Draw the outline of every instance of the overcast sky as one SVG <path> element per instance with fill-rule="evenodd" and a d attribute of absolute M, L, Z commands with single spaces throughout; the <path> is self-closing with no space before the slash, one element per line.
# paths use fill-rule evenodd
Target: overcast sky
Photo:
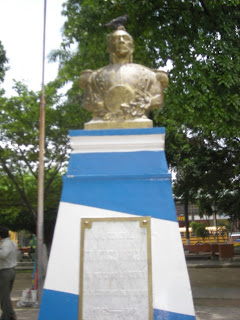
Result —
<path fill-rule="evenodd" d="M 35 91 L 41 89 L 42 71 L 43 22 L 44 0 L 0 0 L 0 40 L 3 45 L 9 60 L 9 65 L 10 69 L 6 74 L 5 80 L 3 86 L 6 91 L 8 96 L 14 93 L 11 89 L 13 84 L 12 79 L 25 81 L 29 88 Z M 47 56 L 51 50 L 59 48 L 61 40 L 61 29 L 65 19 L 61 14 L 63 0 L 47 0 L 47 14 L 46 37 L 46 62 L 47 62 Z M 46 64 L 45 69 L 45 83 L 54 79 L 57 73 L 57 63 Z"/>

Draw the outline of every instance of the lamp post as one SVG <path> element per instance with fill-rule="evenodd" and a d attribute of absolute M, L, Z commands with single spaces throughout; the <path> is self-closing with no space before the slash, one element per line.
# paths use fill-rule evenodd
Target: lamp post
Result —
<path fill-rule="evenodd" d="M 40 305 L 42 295 L 44 278 L 43 271 L 43 252 L 44 230 L 44 160 L 45 138 L 45 103 L 44 82 L 45 60 L 45 41 L 46 19 L 46 14 L 47 0 L 44 0 L 44 17 L 43 40 L 42 73 L 42 86 L 40 102 L 39 132 L 39 157 L 38 180 L 38 205 L 37 228 L 37 282 L 38 298 L 38 302 Z"/>

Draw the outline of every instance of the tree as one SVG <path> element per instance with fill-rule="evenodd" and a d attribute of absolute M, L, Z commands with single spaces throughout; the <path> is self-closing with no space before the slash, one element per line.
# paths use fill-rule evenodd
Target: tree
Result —
<path fill-rule="evenodd" d="M 143 64 L 153 68 L 160 68 L 166 65 L 166 61 L 171 61 L 172 67 L 169 72 L 170 84 L 166 92 L 165 105 L 163 109 L 152 113 L 156 126 L 165 126 L 167 131 L 166 142 L 166 150 L 168 162 L 171 168 L 177 172 L 177 180 L 175 190 L 181 191 L 179 195 L 185 203 L 195 198 L 202 199 L 208 198 L 220 203 L 223 198 L 227 193 L 239 195 L 239 155 L 240 119 L 239 106 L 240 102 L 239 87 L 240 60 L 238 47 L 239 39 L 240 4 L 238 0 L 227 1 L 223 0 L 218 1 L 192 0 L 188 1 L 168 0 L 134 0 L 130 2 L 126 0 L 105 1 L 99 0 L 69 0 L 65 3 L 63 13 L 67 18 L 64 28 L 64 37 L 61 49 L 53 55 L 54 59 L 59 58 L 61 62 L 61 68 L 59 74 L 59 81 L 63 83 L 69 80 L 73 81 L 72 95 L 79 93 L 78 84 L 78 76 L 83 69 L 96 69 L 108 63 L 108 57 L 106 53 L 106 38 L 108 31 L 104 28 L 104 24 L 113 18 L 127 13 L 129 17 L 127 29 L 135 39 L 134 62 Z M 71 52 L 71 44 L 75 44 L 76 50 Z M 230 208 L 225 208 L 226 212 L 230 212 Z M 231 181 L 235 186 L 232 191 Z"/>
<path fill-rule="evenodd" d="M 10 229 L 15 231 L 26 230 L 34 234 L 36 233 L 36 220 L 37 188 L 37 182 L 35 177 L 27 171 L 21 177 L 14 173 L 14 181 L 6 174 L 2 173 L 1 177 L 0 194 L 0 224 L 7 225 Z M 58 173 L 48 190 L 45 200 L 44 220 L 44 235 L 46 244 L 49 246 L 51 242 L 56 216 L 60 196 L 62 175 Z M 48 181 L 49 177 L 47 175 L 46 180 Z M 46 174 L 51 175 L 48 171 Z"/>
<path fill-rule="evenodd" d="M 211 216 L 216 212 L 230 215 L 235 220 L 239 214 L 239 207 L 235 206 L 235 210 L 234 215 L 231 209 L 226 207 L 230 204 L 226 200 L 230 197 L 238 203 L 237 197 L 239 196 L 239 177 L 238 160 L 240 155 L 240 151 L 237 147 L 234 151 L 228 144 L 224 144 L 223 140 L 217 141 L 209 138 L 204 141 L 191 137 L 186 140 L 184 147 L 180 147 L 181 151 L 181 159 L 176 166 L 178 166 L 177 177 L 174 183 L 174 194 L 179 199 L 184 201 L 185 199 L 190 198 L 185 196 L 187 192 L 191 195 L 191 201 L 196 202 L 201 216 L 205 214 Z"/>
<path fill-rule="evenodd" d="M 7 69 L 6 64 L 8 61 L 6 55 L 6 53 L 2 44 L 0 40 L 0 81 L 1 83 L 4 79 L 4 76 Z"/>
<path fill-rule="evenodd" d="M 108 56 L 106 52 L 106 36 L 109 31 L 103 25 L 116 16 L 128 13 L 129 17 L 127 29 L 133 36 L 135 40 L 135 46 L 134 61 L 155 68 L 163 67 L 169 59 L 172 63 L 172 69 L 169 74 L 171 82 L 167 92 L 166 104 L 164 111 L 167 119 L 172 119 L 184 125 L 186 129 L 200 132 L 204 129 L 208 132 L 214 131 L 220 136 L 238 136 L 239 118 L 237 113 L 239 105 L 239 56 L 238 52 L 239 34 L 239 1 L 191 1 L 147 0 L 130 1 L 123 0 L 109 1 L 96 0 L 92 1 L 68 0 L 65 5 L 63 12 L 67 19 L 64 28 L 64 39 L 62 47 L 57 56 L 63 61 L 60 74 L 64 79 L 77 81 L 81 70 L 98 68 L 108 63 Z M 158 124 L 170 125 L 161 120 L 162 114 L 155 115 Z M 73 42 L 77 45 L 77 50 L 71 53 L 68 49 Z"/>
<path fill-rule="evenodd" d="M 210 236 L 209 235 L 208 229 L 207 231 L 206 229 L 206 225 L 203 223 L 193 222 L 192 221 L 191 226 L 193 230 L 193 231 L 198 238 L 201 237 L 204 243 L 206 237 Z"/>
<path fill-rule="evenodd" d="M 229 215 L 231 223 L 231 232 L 233 228 L 233 227 L 239 230 L 240 227 L 239 222 L 240 214 L 239 216 L 240 200 L 239 193 L 240 195 L 240 190 L 239 181 L 237 186 L 236 183 L 231 190 L 227 190 L 220 200 L 219 203 L 220 212 Z"/>
<path fill-rule="evenodd" d="M 37 206 L 38 150 L 39 120 L 39 98 L 40 94 L 29 90 L 23 83 L 15 82 L 15 88 L 17 95 L 10 98 L 0 97 L 0 174 L 1 178 L 0 189 L 0 223 L 6 223 L 14 230 L 20 230 L 23 228 L 31 232 L 35 232 L 36 228 Z M 61 102 L 61 95 L 57 95 L 56 83 L 50 83 L 45 87 L 47 105 L 46 106 L 46 138 L 45 161 L 45 183 L 44 187 L 45 201 L 45 240 L 50 244 L 60 198 L 61 186 L 61 177 L 64 172 L 68 158 L 69 148 L 67 134 L 68 130 L 82 127 L 83 123 L 85 119 L 82 115 L 81 110 L 77 109 L 68 101 Z"/>

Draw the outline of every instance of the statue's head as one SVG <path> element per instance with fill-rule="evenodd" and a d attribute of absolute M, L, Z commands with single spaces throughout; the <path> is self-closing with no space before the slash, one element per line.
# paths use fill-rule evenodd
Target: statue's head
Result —
<path fill-rule="evenodd" d="M 117 30 L 108 35 L 108 45 L 107 50 L 110 55 L 110 61 L 111 63 L 115 63 L 122 60 L 125 62 L 132 62 L 132 56 L 134 49 L 134 41 L 132 37 L 129 33 L 127 33 L 124 27 L 120 26 Z"/>

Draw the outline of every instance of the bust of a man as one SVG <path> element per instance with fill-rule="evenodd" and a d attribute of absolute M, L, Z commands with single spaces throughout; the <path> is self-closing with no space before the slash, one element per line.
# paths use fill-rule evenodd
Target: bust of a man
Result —
<path fill-rule="evenodd" d="M 153 70 L 141 65 L 132 63 L 132 57 L 134 49 L 134 41 L 130 34 L 126 32 L 122 25 L 108 36 L 108 51 L 110 55 L 110 64 L 100 69 L 94 71 L 90 70 L 83 71 L 80 76 L 80 87 L 84 89 L 84 108 L 93 112 L 93 119 L 89 122 L 85 124 L 85 129 L 125 128 L 131 128 L 152 127 L 152 121 L 146 117 L 150 110 L 162 106 L 163 102 L 163 89 L 167 87 L 168 83 L 168 77 L 165 72 L 157 70 Z"/>

